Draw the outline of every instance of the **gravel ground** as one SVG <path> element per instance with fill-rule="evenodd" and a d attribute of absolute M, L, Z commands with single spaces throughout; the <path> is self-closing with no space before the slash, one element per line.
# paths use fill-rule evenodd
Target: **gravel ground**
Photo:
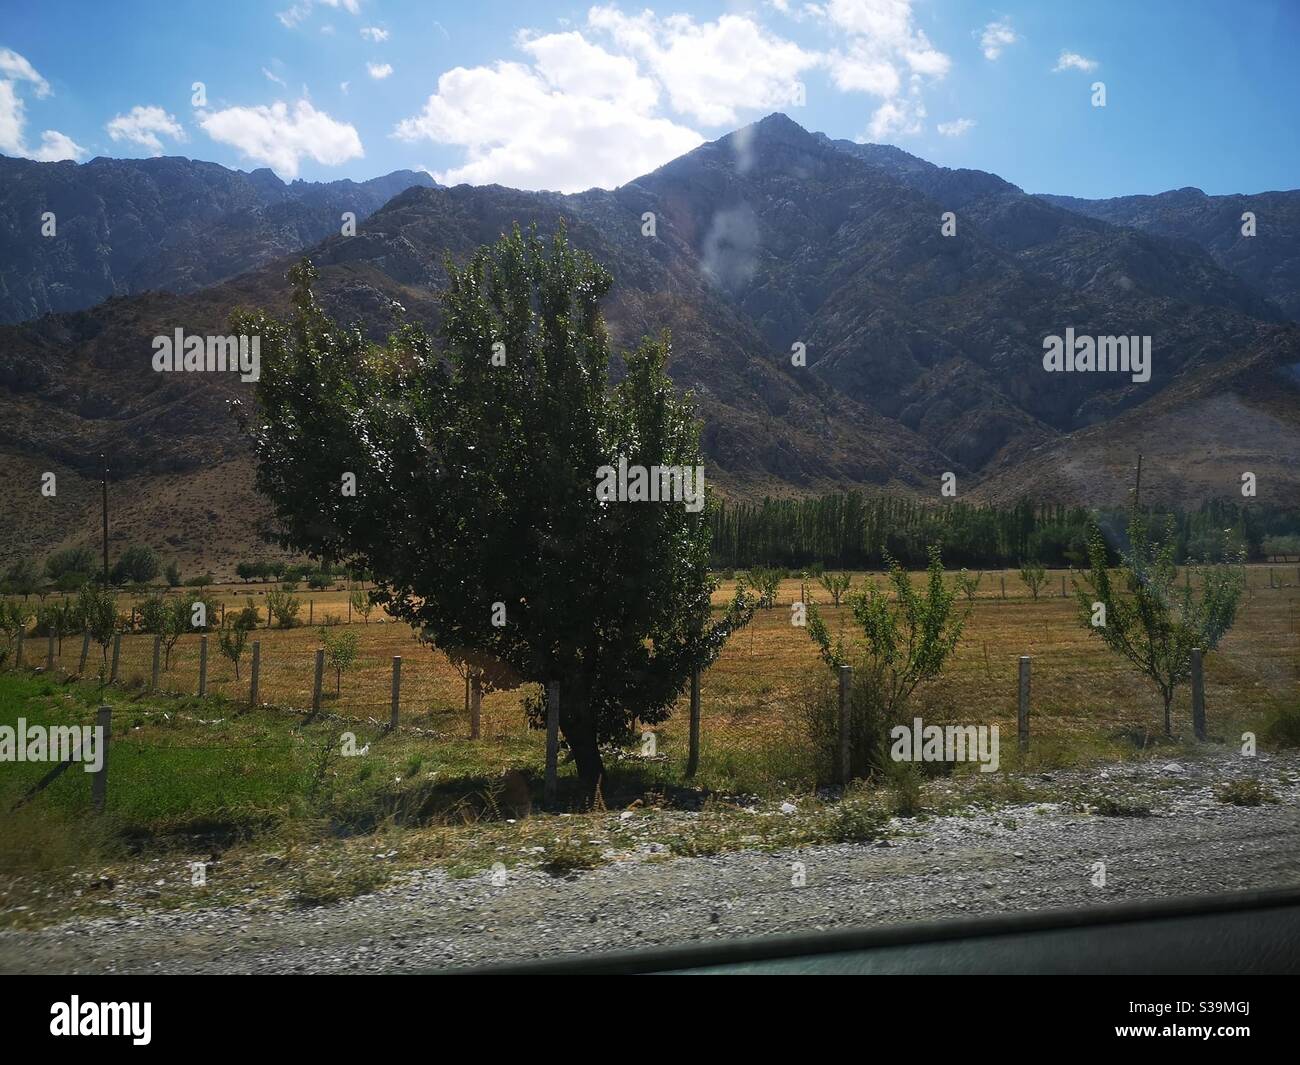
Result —
<path fill-rule="evenodd" d="M 602 867 L 560 878 L 534 868 L 516 867 L 498 884 L 489 873 L 458 880 L 439 870 L 421 870 L 374 894 L 302 911 L 258 900 L 239 907 L 157 911 L 132 898 L 114 906 L 114 916 L 75 919 L 37 930 L 0 932 L 0 972 L 128 973 L 267 973 L 400 972 L 750 936 L 1286 886 L 1300 882 L 1300 755 L 1237 757 L 1221 754 L 1180 764 L 1157 760 L 1029 777 L 1062 801 L 964 811 L 952 816 L 893 820 L 891 838 L 873 843 L 817 846 L 779 852 L 737 851 L 711 857 L 671 858 L 657 842 L 615 855 Z M 1151 816 L 1103 816 L 1079 811 L 1074 794 L 1096 794 L 1098 787 L 1150 801 Z M 1215 794 L 1226 781 L 1249 775 L 1267 786 L 1278 801 L 1253 807 L 1226 805 Z M 1098 861 L 1105 864 L 1105 886 L 1094 885 Z"/>

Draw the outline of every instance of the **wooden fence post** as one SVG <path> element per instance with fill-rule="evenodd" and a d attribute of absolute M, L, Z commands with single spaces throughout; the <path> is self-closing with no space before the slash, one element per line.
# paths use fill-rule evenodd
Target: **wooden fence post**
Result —
<path fill-rule="evenodd" d="M 254 640 L 252 647 L 252 659 L 250 685 L 250 708 L 256 708 L 258 704 L 258 696 L 260 665 L 260 641 Z"/>
<path fill-rule="evenodd" d="M 202 635 L 200 641 L 200 658 L 199 667 L 198 696 L 202 697 L 206 695 L 207 677 L 208 653 L 208 636 Z"/>
<path fill-rule="evenodd" d="M 323 649 L 317 649 L 315 656 L 315 675 L 312 708 L 313 714 L 318 713 L 320 709 L 325 653 Z"/>
<path fill-rule="evenodd" d="M 161 635 L 155 635 L 153 650 L 152 669 L 151 691 L 158 690 L 161 659 Z"/>
<path fill-rule="evenodd" d="M 1206 727 L 1203 670 L 1203 651 L 1199 647 L 1191 651 L 1191 673 L 1192 715 L 1194 731 L 1196 739 L 1202 741 L 1206 740 Z"/>
<path fill-rule="evenodd" d="M 55 634 L 51 631 L 48 636 L 47 649 L 47 672 L 52 673 L 55 666 Z"/>
<path fill-rule="evenodd" d="M 1020 656 L 1019 663 L 1018 739 L 1019 748 L 1022 752 L 1027 751 L 1029 742 L 1029 719 L 1031 660 L 1030 656 Z"/>
<path fill-rule="evenodd" d="M 98 708 L 96 726 L 99 730 L 99 743 L 100 767 L 92 776 L 92 807 L 97 814 L 102 814 L 105 807 L 107 790 L 112 710 L 111 705 L 103 705 Z"/>
<path fill-rule="evenodd" d="M 402 660 L 401 656 L 393 656 L 392 661 L 391 715 L 390 722 L 392 728 L 397 728 L 399 723 L 400 707 L 400 680 Z"/>
<path fill-rule="evenodd" d="M 481 732 L 481 713 L 482 683 L 481 674 L 474 672 L 471 678 L 470 725 L 470 739 L 479 739 Z"/>
<path fill-rule="evenodd" d="M 841 665 L 838 670 L 839 680 L 839 759 L 840 781 L 843 786 L 847 786 L 851 778 L 851 691 L 853 668 L 848 665 Z"/>
<path fill-rule="evenodd" d="M 557 800 L 558 788 L 559 709 L 560 686 L 557 682 L 549 682 L 547 690 L 547 723 L 545 777 L 544 786 L 544 801 L 548 807 L 553 807 Z"/>
<path fill-rule="evenodd" d="M 88 629 L 83 632 L 83 640 L 79 663 L 78 674 L 83 675 L 85 671 L 89 651 L 90 641 L 90 632 Z"/>
<path fill-rule="evenodd" d="M 114 638 L 111 665 L 109 680 L 110 683 L 115 683 L 118 678 L 122 632 L 116 632 Z"/>
<path fill-rule="evenodd" d="M 691 675 L 689 737 L 688 759 L 685 774 L 687 778 L 693 777 L 698 769 L 699 756 L 701 704 L 700 699 L 700 672 L 697 668 Z"/>
<path fill-rule="evenodd" d="M 314 624 L 314 601 L 309 599 L 309 625 Z"/>

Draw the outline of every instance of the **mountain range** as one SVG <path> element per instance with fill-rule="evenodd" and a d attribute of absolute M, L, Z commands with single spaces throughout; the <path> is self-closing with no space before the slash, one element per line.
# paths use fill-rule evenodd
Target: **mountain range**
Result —
<path fill-rule="evenodd" d="M 1030 194 L 988 172 L 940 168 L 893 147 L 832 140 L 777 114 L 701 147 L 619 188 L 566 195 L 484 186 L 435 187 L 426 175 L 398 174 L 367 183 L 289 184 L 182 160 L 22 163 L 23 195 L 0 186 L 0 217 L 13 235 L 12 202 L 30 219 L 55 209 L 60 237 L 34 238 L 31 224 L 0 257 L 0 288 L 8 315 L 30 319 L 0 328 L 0 555 L 93 540 L 99 453 L 113 469 L 115 540 L 149 543 L 193 566 L 221 571 L 254 554 L 267 509 L 252 493 L 250 458 L 226 411 L 226 401 L 250 389 L 227 375 L 153 373 L 151 337 L 174 333 L 221 334 L 237 306 L 287 307 L 286 268 L 304 253 L 319 269 L 318 293 L 328 312 L 380 341 L 408 316 L 435 328 L 446 254 L 459 261 L 518 222 L 550 233 L 563 219 L 571 240 L 609 268 L 616 280 L 604 311 L 616 345 L 671 329 L 673 381 L 697 395 L 709 481 L 732 498 L 877 486 L 939 501 L 943 474 L 954 474 L 958 500 L 1036 498 L 1097 505 L 1125 499 L 1137 454 L 1143 454 L 1143 498 L 1190 505 L 1211 497 L 1239 497 L 1242 473 L 1256 474 L 1259 499 L 1295 503 L 1300 470 L 1300 191 L 1212 198 L 1193 190 L 1099 202 Z M 1150 337 L 1150 380 L 1129 373 L 1044 370 L 1044 337 Z M 54 195 L 89 186 L 75 171 L 122 168 L 94 197 L 54 206 Z M 81 238 L 89 230 L 118 231 L 130 217 L 131 254 Z M 339 234 L 340 210 L 364 219 L 353 237 Z M 39 496 L 41 472 L 58 473 L 58 497 Z M 139 193 L 149 163 L 166 195 Z M 1257 236 L 1241 234 L 1243 211 L 1257 214 Z M 226 218 L 222 196 L 243 204 Z"/>

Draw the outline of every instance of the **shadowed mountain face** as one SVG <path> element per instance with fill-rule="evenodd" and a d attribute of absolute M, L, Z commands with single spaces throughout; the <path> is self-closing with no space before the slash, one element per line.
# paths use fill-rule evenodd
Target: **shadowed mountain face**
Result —
<path fill-rule="evenodd" d="M 1254 195 L 1208 196 L 1197 188 L 1185 188 L 1152 196 L 1132 196 L 1101 200 L 1045 195 L 1040 199 L 1080 214 L 1161 237 L 1188 242 L 1208 252 L 1217 264 L 1238 276 L 1277 304 L 1289 318 L 1300 321 L 1300 191 L 1267 192 Z M 1254 214 L 1255 235 L 1247 237 L 1242 231 L 1245 213 Z"/>
<path fill-rule="evenodd" d="M 1300 328 L 1241 271 L 1229 271 L 1202 247 L 1082 215 L 981 172 L 941 169 L 893 148 L 829 141 L 778 114 L 690 153 L 619 189 L 566 196 L 489 187 L 409 188 L 378 209 L 352 237 L 333 235 L 311 249 L 323 304 L 379 341 L 407 316 L 436 329 L 445 254 L 459 260 L 518 222 L 550 233 L 563 220 L 571 240 L 611 270 L 616 281 L 605 309 L 612 336 L 624 349 L 666 328 L 673 334 L 673 380 L 697 394 L 710 482 L 735 495 L 881 485 L 938 499 L 941 474 L 956 473 L 959 498 L 1011 498 L 1022 493 L 1073 502 L 1121 501 L 1136 453 L 1144 453 L 1144 498 L 1185 502 L 1237 493 L 1242 471 L 1257 473 L 1261 498 L 1294 499 L 1300 477 Z M 248 455 L 225 410 L 225 402 L 252 389 L 227 375 L 153 373 L 150 338 L 175 331 L 220 335 L 237 305 L 285 309 L 287 259 L 187 296 L 152 293 L 0 330 L 0 474 L 8 484 L 0 541 L 25 540 L 33 547 L 80 539 L 76 507 L 95 503 L 88 476 L 101 449 L 124 480 L 122 538 L 206 545 L 218 555 L 193 560 L 210 567 L 244 555 L 263 510 L 252 494 Z M 1134 382 L 1132 373 L 1044 370 L 1044 337 L 1150 337 L 1150 380 Z M 62 471 L 57 522 L 18 508 L 46 469 Z M 941 228 L 950 211 L 955 234 Z"/>
<path fill-rule="evenodd" d="M 404 170 L 364 182 L 283 182 L 268 168 L 246 173 L 183 158 L 128 159 L 97 158 L 83 165 L 0 157 L 0 222 L 4 251 L 0 261 L 0 322 L 15 323 L 47 313 L 85 309 L 109 297 L 159 289 L 185 293 L 218 282 L 300 250 L 340 230 L 343 211 L 363 219 L 406 187 L 435 184 L 427 174 Z M 48 214 L 53 214 L 54 236 L 48 236 Z"/>

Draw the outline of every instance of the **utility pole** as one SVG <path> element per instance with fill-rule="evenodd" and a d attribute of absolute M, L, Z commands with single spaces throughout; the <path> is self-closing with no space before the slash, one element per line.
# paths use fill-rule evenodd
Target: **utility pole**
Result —
<path fill-rule="evenodd" d="M 103 470 L 102 489 L 102 518 L 103 540 L 103 587 L 106 592 L 109 586 L 108 522 L 108 495 L 107 490 L 108 472 L 105 457 L 102 453 L 100 459 Z"/>
<path fill-rule="evenodd" d="M 1136 468 L 1136 477 L 1134 493 L 1134 510 L 1138 511 L 1140 504 L 1141 471 L 1142 467 L 1142 455 L 1139 453 Z"/>

